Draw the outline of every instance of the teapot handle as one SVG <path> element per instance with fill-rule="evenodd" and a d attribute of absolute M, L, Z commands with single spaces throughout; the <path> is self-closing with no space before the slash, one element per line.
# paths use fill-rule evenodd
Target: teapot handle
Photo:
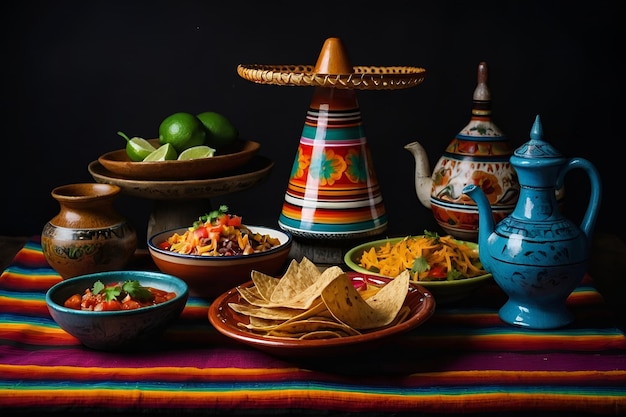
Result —
<path fill-rule="evenodd" d="M 590 180 L 590 187 L 591 191 L 588 205 L 584 216 L 581 222 L 580 227 L 590 241 L 592 235 L 601 201 L 601 185 L 599 173 L 593 164 L 584 158 L 571 158 L 559 173 L 556 183 L 556 188 L 559 189 L 563 186 L 565 177 L 570 170 L 578 168 L 583 169 L 587 174 Z"/>

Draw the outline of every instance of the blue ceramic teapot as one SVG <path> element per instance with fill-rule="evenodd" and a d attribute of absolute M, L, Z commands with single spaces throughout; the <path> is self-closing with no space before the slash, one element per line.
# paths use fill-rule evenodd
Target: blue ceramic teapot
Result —
<path fill-rule="evenodd" d="M 592 234 L 601 199 L 601 183 L 595 167 L 587 160 L 580 158 L 567 159 L 543 139 L 543 128 L 538 115 L 532 127 L 529 141 L 514 151 L 510 161 L 517 173 L 520 185 L 520 196 L 512 213 L 494 226 L 490 205 L 482 189 L 475 185 L 468 185 L 462 190 L 478 205 L 479 215 L 478 238 L 480 258 L 484 268 L 493 275 L 495 281 L 510 298 L 499 310 L 500 319 L 510 324 L 535 329 L 545 329 L 562 327 L 573 321 L 573 316 L 566 306 L 566 299 L 582 280 L 587 270 Z M 561 188 L 567 173 L 576 168 L 584 169 L 590 180 L 590 199 L 580 227 L 564 217 L 556 200 L 555 191 Z"/>

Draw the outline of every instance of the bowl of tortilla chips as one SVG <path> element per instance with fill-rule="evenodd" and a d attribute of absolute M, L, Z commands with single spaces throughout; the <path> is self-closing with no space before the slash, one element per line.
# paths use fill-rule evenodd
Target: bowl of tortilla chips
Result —
<path fill-rule="evenodd" d="M 443 236 L 426 231 L 424 235 L 408 236 L 383 239 L 361 244 L 349 250 L 344 257 L 344 261 L 349 268 L 357 272 L 393 278 L 405 271 L 410 271 L 410 282 L 418 284 L 431 291 L 439 305 L 455 303 L 467 298 L 492 280 L 492 275 L 483 269 L 479 258 L 478 245 L 472 242 L 458 240 L 449 235 Z"/>
<path fill-rule="evenodd" d="M 393 279 L 343 271 L 339 266 L 331 266 L 322 271 L 304 256 L 301 261 L 292 260 L 284 274 L 278 278 L 253 270 L 251 281 L 232 289 L 219 297 L 211 304 L 208 315 L 210 323 L 222 334 L 240 342 L 278 356 L 303 357 L 334 355 L 344 352 L 353 353 L 355 349 L 375 346 L 382 341 L 415 328 L 429 319 L 435 310 L 435 301 L 430 292 L 421 286 L 410 283 L 408 274 L 403 274 Z"/>

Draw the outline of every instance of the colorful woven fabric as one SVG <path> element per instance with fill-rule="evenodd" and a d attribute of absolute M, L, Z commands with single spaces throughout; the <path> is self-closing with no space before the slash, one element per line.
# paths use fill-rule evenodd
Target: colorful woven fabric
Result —
<path fill-rule="evenodd" d="M 46 290 L 61 279 L 47 264 L 35 237 L 18 253 L 13 262 L 0 276 L 0 408 L 5 412 L 58 412 L 65 415 L 89 411 L 111 414 L 228 414 L 259 415 L 276 414 L 343 415 L 354 413 L 432 414 L 486 413 L 516 411 L 554 411 L 616 415 L 626 413 L 626 336 L 616 325 L 589 276 L 571 295 L 567 302 L 577 320 L 564 329 L 536 331 L 513 327 L 502 322 L 496 313 L 506 297 L 495 284 L 467 302 L 451 307 L 437 307 L 435 314 L 423 325 L 372 350 L 356 351 L 349 356 L 302 359 L 275 357 L 225 338 L 211 326 L 207 317 L 209 301 L 191 297 L 179 321 L 172 325 L 154 347 L 144 352 L 125 353 L 101 352 L 85 348 L 74 338 L 59 328 L 49 315 L 44 299 Z"/>

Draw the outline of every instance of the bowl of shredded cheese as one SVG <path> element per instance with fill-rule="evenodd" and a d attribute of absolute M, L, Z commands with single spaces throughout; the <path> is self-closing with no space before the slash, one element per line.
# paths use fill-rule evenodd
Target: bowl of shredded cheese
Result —
<path fill-rule="evenodd" d="M 483 269 L 479 257 L 478 244 L 471 242 L 458 240 L 449 235 L 443 236 L 426 231 L 424 235 L 397 237 L 378 240 L 359 245 L 346 252 L 343 260 L 349 268 L 360 273 L 394 278 L 407 269 L 411 274 L 411 282 L 421 285 L 431 291 L 438 304 L 445 304 L 459 301 L 470 296 L 474 292 L 492 280 L 492 275 Z"/>
<path fill-rule="evenodd" d="M 199 217 L 191 226 L 177 228 L 159 232 L 148 239 L 148 249 L 153 261 L 160 271 L 183 279 L 189 285 L 189 295 L 199 297 L 214 298 L 238 285 L 249 281 L 253 270 L 273 276 L 282 272 L 286 265 L 293 239 L 290 233 L 270 227 L 246 225 L 242 221 L 242 217 L 228 213 L 228 207 L 223 205 L 218 209 Z"/>

